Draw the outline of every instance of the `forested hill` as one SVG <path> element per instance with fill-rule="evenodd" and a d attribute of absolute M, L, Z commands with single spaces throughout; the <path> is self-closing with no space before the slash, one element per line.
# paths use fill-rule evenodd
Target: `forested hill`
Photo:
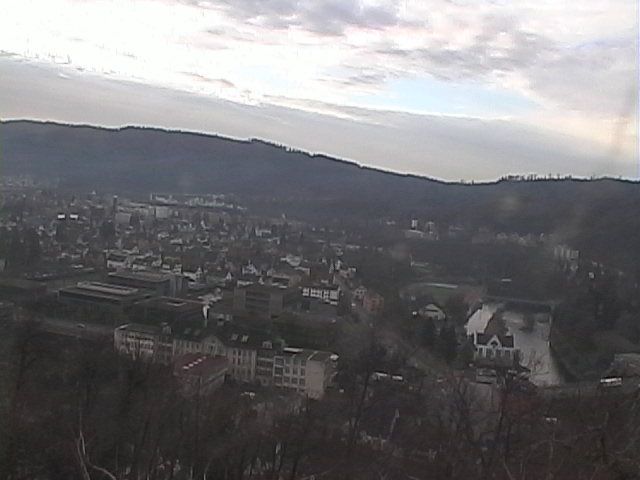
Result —
<path fill-rule="evenodd" d="M 36 178 L 57 179 L 63 188 L 133 193 L 160 192 L 230 193 L 295 214 L 328 218 L 332 216 L 356 216 L 379 217 L 382 213 L 411 215 L 454 223 L 484 224 L 500 230 L 526 232 L 557 232 L 577 246 L 602 254 L 631 254 L 640 244 L 640 187 L 637 183 L 605 179 L 589 181 L 571 180 L 509 181 L 472 185 L 450 184 L 416 176 L 395 174 L 320 155 L 313 155 L 257 140 L 241 141 L 209 135 L 145 128 L 129 127 L 118 130 L 25 121 L 11 121 L 0 124 L 0 175 L 30 174 Z"/>

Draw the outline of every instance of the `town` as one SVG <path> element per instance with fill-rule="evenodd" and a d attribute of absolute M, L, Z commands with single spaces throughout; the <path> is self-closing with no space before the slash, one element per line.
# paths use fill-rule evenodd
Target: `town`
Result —
<path fill-rule="evenodd" d="M 512 440 L 499 419 L 507 415 L 513 423 L 527 412 L 527 422 L 542 422 L 543 430 L 560 421 L 568 435 L 577 424 L 568 407 L 579 395 L 583 402 L 612 402 L 618 406 L 638 394 L 640 371 L 639 330 L 629 318 L 637 304 L 629 303 L 638 287 L 624 272 L 585 258 L 551 234 L 534 235 L 449 224 L 409 215 L 342 227 L 255 213 L 238 198 L 226 195 L 153 194 L 131 198 L 105 193 L 71 193 L 21 177 L 3 181 L 0 224 L 0 304 L 3 325 L 23 341 L 44 336 L 59 350 L 107 352 L 133 368 L 174 383 L 181 398 L 190 405 L 236 398 L 263 421 L 330 406 L 345 410 L 327 425 L 336 431 L 314 441 L 327 447 L 337 434 L 346 449 L 345 473 L 357 465 L 355 451 L 369 452 L 392 455 L 382 469 L 418 472 L 427 467 L 441 471 L 495 469 L 494 453 Z M 594 320 L 612 323 L 594 337 L 602 340 L 592 363 L 576 353 L 581 346 L 566 339 L 573 320 L 568 292 L 577 295 L 585 289 L 601 298 Z M 468 449 L 482 444 L 481 464 L 452 465 L 433 431 L 416 443 L 413 436 L 437 418 L 456 430 L 465 421 L 472 423 Z M 291 459 L 279 452 L 280 468 L 290 468 L 294 479 L 298 468 L 309 474 L 332 471 L 325 458 L 299 449 Z M 276 460 L 266 461 L 258 451 L 237 460 L 242 475 L 276 478 Z M 454 410 L 453 397 L 465 402 L 468 418 Z M 610 317 L 611 295 L 618 295 L 616 315 Z M 191 467 L 205 472 L 202 459 L 193 458 Z M 162 458 L 153 459 L 154 468 L 169 468 Z M 78 458 L 89 466 L 85 451 Z M 615 275 L 616 292 L 608 281 Z M 550 461 L 548 468 L 565 468 Z M 6 355 L 6 365 L 16 360 Z"/>

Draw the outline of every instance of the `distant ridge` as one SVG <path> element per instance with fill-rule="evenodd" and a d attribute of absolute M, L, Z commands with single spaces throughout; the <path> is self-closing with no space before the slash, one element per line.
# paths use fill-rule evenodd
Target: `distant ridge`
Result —
<path fill-rule="evenodd" d="M 81 123 L 60 122 L 48 120 L 16 119 L 0 120 L 0 125 L 23 124 L 46 125 L 74 128 L 79 128 L 117 132 L 121 132 L 129 130 L 140 131 L 151 131 L 172 134 L 182 134 L 196 137 L 213 138 L 241 144 L 247 144 L 260 143 L 265 145 L 282 149 L 289 153 L 297 153 L 334 162 L 358 166 L 359 168 L 403 177 L 427 180 L 448 185 L 494 185 L 503 181 L 517 181 L 514 177 L 525 177 L 531 174 L 508 174 L 493 180 L 471 180 L 465 181 L 441 179 L 434 177 L 412 173 L 400 172 L 379 167 L 365 165 L 352 160 L 334 156 L 319 152 L 311 152 L 257 137 L 236 137 L 215 133 L 203 132 L 192 130 L 175 129 L 153 126 L 137 125 L 103 126 Z M 559 178 L 538 176 L 534 179 L 522 179 L 522 181 L 584 181 L 613 180 L 634 183 L 640 183 L 640 179 L 631 179 L 608 176 L 607 175 L 595 177 L 563 176 Z"/>

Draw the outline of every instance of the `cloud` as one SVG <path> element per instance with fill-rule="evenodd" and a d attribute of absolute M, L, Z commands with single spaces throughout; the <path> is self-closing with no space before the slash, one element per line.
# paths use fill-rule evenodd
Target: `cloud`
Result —
<path fill-rule="evenodd" d="M 31 118 L 117 126 L 132 124 L 211 132 L 238 137 L 258 137 L 314 152 L 323 152 L 390 170 L 423 174 L 451 180 L 465 179 L 492 179 L 507 173 L 570 173 L 587 176 L 596 173 L 631 176 L 635 174 L 633 163 L 609 162 L 605 152 L 590 142 L 575 143 L 563 136 L 542 131 L 534 125 L 525 125 L 518 122 L 434 115 L 416 115 L 312 102 L 307 105 L 274 105 L 279 99 L 259 107 L 240 105 L 210 97 L 203 97 L 85 74 L 76 74 L 65 80 L 57 76 L 60 66 L 41 66 L 9 59 L 0 59 L 0 100 L 3 118 Z"/>
<path fill-rule="evenodd" d="M 357 0 L 328 0 L 319 2 L 314 0 L 226 0 L 221 2 L 223 10 L 232 17 L 251 22 L 263 27 L 280 29 L 297 28 L 324 35 L 343 35 L 348 27 L 378 29 L 397 25 L 401 23 L 399 4 L 395 2 L 381 2 L 372 4 Z"/>
<path fill-rule="evenodd" d="M 554 0 L 487 1 L 483 0 L 157 0 L 152 2 L 144 0 L 49 0 L 36 7 L 22 0 L 6 0 L 0 22 L 0 49 L 8 54 L 45 63 L 71 60 L 68 68 L 119 79 L 253 105 L 283 105 L 348 118 L 355 116 L 347 107 L 415 111 L 483 117 L 477 106 L 486 108 L 484 118 L 511 116 L 538 129 L 552 128 L 583 139 L 607 142 L 623 114 L 632 125 L 636 118 L 632 94 L 637 90 L 635 0 L 565 2 Z M 632 150 L 635 136 L 624 134 L 624 153 Z M 401 90 L 408 85 L 419 85 L 420 90 Z M 481 101 L 468 100 L 470 95 L 482 96 Z"/>

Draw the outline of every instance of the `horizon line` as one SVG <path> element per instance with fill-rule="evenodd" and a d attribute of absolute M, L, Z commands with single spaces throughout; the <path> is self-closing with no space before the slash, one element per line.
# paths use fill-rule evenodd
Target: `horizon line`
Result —
<path fill-rule="evenodd" d="M 331 161 L 348 164 L 363 169 L 367 169 L 386 174 L 430 181 L 447 185 L 473 186 L 494 185 L 501 182 L 516 181 L 524 182 L 545 181 L 578 181 L 583 182 L 609 180 L 636 184 L 640 184 L 640 175 L 636 178 L 617 175 L 582 176 L 578 175 L 553 173 L 541 174 L 531 172 L 523 173 L 505 173 L 501 177 L 487 180 L 462 179 L 458 180 L 448 180 L 423 174 L 404 172 L 363 164 L 351 159 L 337 156 L 323 152 L 314 152 L 260 137 L 237 137 L 214 132 L 166 127 L 154 125 L 129 124 L 113 125 L 103 125 L 54 120 L 48 120 L 11 117 L 13 118 L 0 118 L 0 124 L 17 123 L 28 123 L 76 128 L 87 128 L 117 132 L 128 129 L 135 129 L 156 131 L 165 133 L 194 135 L 242 143 L 260 142 L 284 150 L 288 153 L 300 153 L 312 157 L 323 157 Z"/>

